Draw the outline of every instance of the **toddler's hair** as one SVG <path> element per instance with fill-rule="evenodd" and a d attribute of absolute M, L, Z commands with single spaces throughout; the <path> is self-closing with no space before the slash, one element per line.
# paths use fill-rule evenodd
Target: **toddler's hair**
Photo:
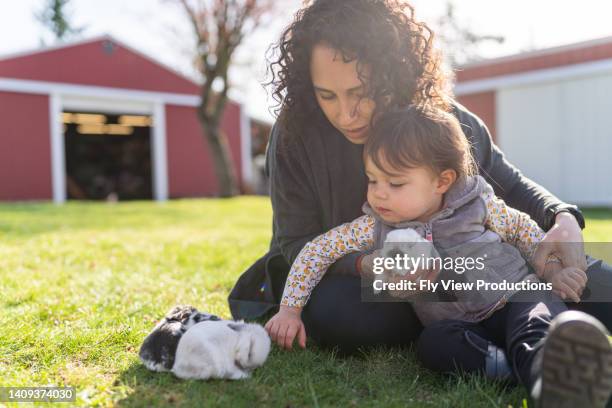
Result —
<path fill-rule="evenodd" d="M 410 105 L 410 107 L 395 110 L 381 114 L 377 119 L 364 147 L 364 157 L 368 158 L 380 169 L 386 172 L 393 173 L 405 168 L 426 167 L 430 169 L 437 175 L 448 169 L 453 169 L 457 174 L 458 179 L 477 173 L 469 142 L 463 132 L 460 123 L 452 114 L 436 108 Z"/>

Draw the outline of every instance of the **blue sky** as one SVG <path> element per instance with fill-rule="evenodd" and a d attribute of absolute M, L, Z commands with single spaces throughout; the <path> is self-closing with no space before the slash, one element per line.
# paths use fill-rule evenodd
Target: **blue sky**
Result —
<path fill-rule="evenodd" d="M 524 50 L 543 48 L 608 36 L 612 36 L 612 25 L 609 21 L 612 11 L 612 2 L 604 0 L 583 0 L 579 2 L 564 0 L 553 1 L 549 0 L 464 0 L 455 2 L 458 18 L 476 32 L 503 35 L 506 39 L 505 44 L 484 46 L 480 51 L 484 57 L 493 57 L 516 53 Z M 76 26 L 85 26 L 84 36 L 89 37 L 107 33 L 186 74 L 192 73 L 191 62 L 191 37 L 188 25 L 179 7 L 171 0 L 73 0 L 71 7 L 72 20 Z M 270 102 L 259 84 L 264 77 L 264 53 L 269 44 L 275 40 L 283 27 L 300 4 L 299 0 L 278 0 L 280 16 L 249 39 L 237 56 L 243 67 L 232 70 L 230 78 L 237 87 L 231 97 L 246 103 L 250 115 L 260 118 L 272 119 L 266 108 Z M 44 30 L 32 15 L 43 6 L 44 0 L 1 0 L 0 8 L 0 55 L 39 47 Z M 444 10 L 446 0 L 413 0 L 417 15 L 426 22 L 433 22 Z"/>

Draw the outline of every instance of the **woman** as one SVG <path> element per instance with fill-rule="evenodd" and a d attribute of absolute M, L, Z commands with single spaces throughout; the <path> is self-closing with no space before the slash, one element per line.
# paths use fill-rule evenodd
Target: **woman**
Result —
<path fill-rule="evenodd" d="M 577 207 L 564 203 L 513 167 L 493 143 L 486 127 L 477 117 L 453 100 L 439 56 L 433 48 L 433 34 L 425 25 L 416 21 L 411 6 L 392 0 L 317 0 L 298 12 L 293 23 L 282 35 L 278 45 L 279 57 L 271 65 L 275 97 L 280 103 L 279 118 L 272 131 L 267 157 L 266 170 L 271 180 L 271 198 L 274 212 L 271 250 L 243 274 L 230 294 L 229 303 L 234 318 L 256 318 L 277 307 L 289 267 L 305 243 L 325 231 L 359 216 L 366 196 L 367 184 L 362 161 L 362 149 L 370 128 L 379 113 L 389 108 L 424 102 L 452 112 L 459 120 L 472 145 L 479 172 L 495 188 L 495 193 L 509 205 L 527 213 L 548 233 L 538 253 L 540 268 L 551 253 L 557 255 L 564 265 L 587 269 L 582 244 L 583 217 Z M 353 253 L 337 262 L 318 285 L 302 315 L 307 333 L 321 345 L 338 347 L 342 352 L 351 353 L 361 346 L 406 344 L 417 338 L 422 328 L 410 305 L 402 302 L 376 303 L 362 302 L 359 269 L 368 269 L 368 258 Z M 587 267 L 588 283 L 583 295 L 607 300 L 612 292 L 612 268 L 594 259 Z M 581 302 L 570 306 L 596 316 L 610 329 L 612 323 L 609 303 Z M 427 332 L 435 336 L 461 336 L 471 328 L 456 327 L 450 332 Z M 472 333 L 486 344 L 493 342 L 484 333 Z M 455 349 L 454 353 L 461 356 L 464 351 Z"/>

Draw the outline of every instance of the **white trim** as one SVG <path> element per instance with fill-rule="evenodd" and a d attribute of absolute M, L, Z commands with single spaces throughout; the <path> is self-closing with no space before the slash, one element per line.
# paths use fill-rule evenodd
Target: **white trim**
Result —
<path fill-rule="evenodd" d="M 457 70 L 467 70 L 476 67 L 491 65 L 495 65 L 508 62 L 528 59 L 530 58 L 561 53 L 568 51 L 577 50 L 596 46 L 609 44 L 612 45 L 612 36 L 607 37 L 599 38 L 585 41 L 546 48 L 492 58 L 476 61 L 459 66 Z"/>
<path fill-rule="evenodd" d="M 139 102 L 149 102 L 153 103 L 161 100 L 165 103 L 174 105 L 195 107 L 199 105 L 200 97 L 196 95 L 157 92 L 108 87 L 84 85 L 76 85 L 65 83 L 52 82 L 6 78 L 0 77 L 0 91 L 16 92 L 36 94 L 60 94 L 64 96 L 83 96 L 97 98 L 103 98 L 134 101 Z"/>
<path fill-rule="evenodd" d="M 168 198 L 168 182 L 167 159 L 166 136 L 165 106 L 162 101 L 158 101 L 154 107 L 152 134 L 151 137 L 152 141 L 153 187 L 154 199 L 158 201 L 166 201 Z"/>
<path fill-rule="evenodd" d="M 251 132 L 250 119 L 247 114 L 244 105 L 240 105 L 240 135 L 241 157 L 242 179 L 245 184 L 251 185 L 253 181 L 253 170 L 252 155 L 251 151 L 252 147 L 252 137 Z"/>
<path fill-rule="evenodd" d="M 62 110 L 62 103 L 61 96 L 55 93 L 50 95 L 49 106 L 50 135 L 51 151 L 51 169 L 52 181 L 53 201 L 57 204 L 63 204 L 66 200 L 66 177 L 65 154 L 64 134 L 62 128 L 61 116 Z"/>
<path fill-rule="evenodd" d="M 50 95 L 49 110 L 51 153 L 51 166 L 53 201 L 58 204 L 64 203 L 67 198 L 66 182 L 65 137 L 62 126 L 61 113 L 66 110 L 109 112 L 107 108 L 114 105 L 110 112 L 123 113 L 136 113 L 153 115 L 153 124 L 150 135 L 151 147 L 153 198 L 158 201 L 166 201 L 168 197 L 168 183 L 165 108 L 163 101 L 159 100 L 154 103 L 145 105 L 135 102 L 131 104 L 127 101 L 104 99 L 73 98 L 54 93 Z M 140 109 L 136 112 L 135 107 Z M 128 108 L 124 112 L 123 108 Z"/>
<path fill-rule="evenodd" d="M 63 96 L 62 101 L 63 112 L 71 110 L 83 112 L 91 111 L 92 112 L 102 112 L 112 114 L 125 114 L 148 115 L 152 115 L 153 111 L 154 103 L 150 102 L 144 102 L 112 99 L 74 96 Z"/>
<path fill-rule="evenodd" d="M 538 83 L 551 82 L 572 78 L 602 74 L 612 73 L 612 59 L 604 60 L 580 64 L 576 64 L 560 67 L 530 71 L 522 73 L 492 77 L 456 83 L 454 93 L 459 96 L 482 92 L 491 91 L 503 88 L 522 86 Z"/>

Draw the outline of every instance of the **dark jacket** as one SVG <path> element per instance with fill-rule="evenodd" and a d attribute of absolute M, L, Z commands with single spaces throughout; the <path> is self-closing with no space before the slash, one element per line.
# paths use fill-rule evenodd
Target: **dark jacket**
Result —
<path fill-rule="evenodd" d="M 278 125 L 273 126 L 266 157 L 266 173 L 270 180 L 270 192 L 273 211 L 273 235 L 269 251 L 241 275 L 231 292 L 228 299 L 232 316 L 236 319 L 251 319 L 261 316 L 278 306 L 290 265 L 307 242 L 332 228 L 362 215 L 361 207 L 366 198 L 367 184 L 362 157 L 363 146 L 351 143 L 325 119 L 313 119 L 313 125 L 300 135 L 284 135 Z M 584 220 L 576 207 L 562 202 L 545 189 L 526 177 L 505 159 L 504 155 L 492 141 L 488 130 L 482 121 L 463 106 L 456 104 L 453 110 L 471 144 L 480 175 L 493 187 L 496 195 L 504 200 L 510 206 L 527 213 L 546 231 L 554 224 L 555 214 L 562 209 L 570 210 L 584 228 Z M 334 264 L 327 273 L 355 273 L 355 261 L 359 254 L 350 254 Z"/>

